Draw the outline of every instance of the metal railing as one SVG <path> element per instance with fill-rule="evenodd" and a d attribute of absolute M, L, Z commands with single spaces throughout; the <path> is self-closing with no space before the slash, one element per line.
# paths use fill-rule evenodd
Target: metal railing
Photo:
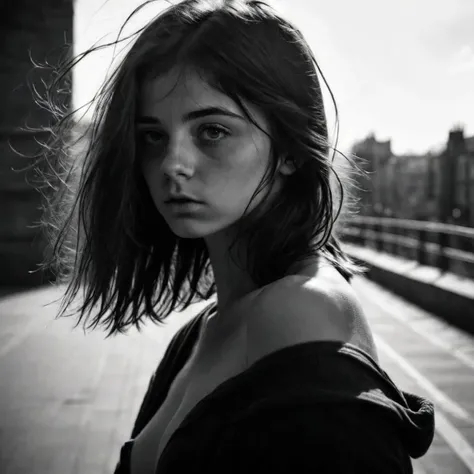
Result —
<path fill-rule="evenodd" d="M 443 272 L 448 271 L 472 278 L 474 278 L 474 228 L 436 222 L 365 216 L 356 216 L 347 220 L 342 227 L 342 237 L 346 242 L 372 247 L 379 251 L 385 252 L 416 260 L 419 264 L 438 267 Z"/>

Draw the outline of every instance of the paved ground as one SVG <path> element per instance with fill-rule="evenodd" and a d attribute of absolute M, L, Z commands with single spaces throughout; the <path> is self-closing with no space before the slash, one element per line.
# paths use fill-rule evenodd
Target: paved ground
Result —
<path fill-rule="evenodd" d="M 435 439 L 428 453 L 414 464 L 419 474 L 461 474 L 474 473 L 474 337 L 448 325 L 434 316 L 401 299 L 368 280 L 359 278 L 353 284 L 360 297 L 376 337 L 381 365 L 401 388 L 425 396 L 434 402 L 436 409 L 436 430 Z"/>
<path fill-rule="evenodd" d="M 186 313 L 176 314 L 165 327 L 149 326 L 140 335 L 136 332 L 106 340 L 102 332 L 84 334 L 80 329 L 73 330 L 73 321 L 66 319 L 54 321 L 58 304 L 45 305 L 61 295 L 59 290 L 41 289 L 2 298 L 0 303 L 0 473 L 6 474 L 110 474 L 113 470 L 120 446 L 129 434 L 134 417 L 149 377 L 174 332 L 203 306 L 196 306 Z M 382 366 L 402 388 L 423 394 L 435 402 L 437 411 L 437 430 L 435 442 L 427 455 L 414 463 L 418 474 L 461 474 L 474 473 L 474 338 L 447 326 L 432 316 L 412 306 L 367 280 L 359 278 L 354 283 L 376 335 Z"/>

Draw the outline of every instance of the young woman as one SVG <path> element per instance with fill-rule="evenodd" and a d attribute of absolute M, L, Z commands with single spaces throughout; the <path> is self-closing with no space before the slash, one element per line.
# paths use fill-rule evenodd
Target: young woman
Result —
<path fill-rule="evenodd" d="M 105 325 L 111 335 L 150 319 L 160 323 L 173 312 L 215 296 L 215 300 L 176 334 L 151 381 L 129 441 L 124 443 L 116 473 L 144 474 L 189 472 L 216 473 L 412 473 L 411 460 L 425 454 L 433 438 L 433 405 L 427 400 L 399 390 L 380 366 L 371 332 L 350 282 L 351 276 L 362 271 L 339 247 L 335 227 L 349 178 L 337 176 L 331 157 L 327 126 L 316 61 L 300 32 L 262 2 L 247 0 L 186 0 L 168 8 L 141 31 L 126 56 L 100 94 L 91 129 L 91 137 L 70 202 L 60 193 L 51 207 L 57 233 L 54 259 L 60 274 L 69 278 L 68 305 L 83 285 L 85 299 L 79 311 L 79 322 L 100 302 L 90 325 Z M 339 192 L 332 187 L 332 173 L 339 181 Z M 65 202 L 73 203 L 65 214 Z"/>

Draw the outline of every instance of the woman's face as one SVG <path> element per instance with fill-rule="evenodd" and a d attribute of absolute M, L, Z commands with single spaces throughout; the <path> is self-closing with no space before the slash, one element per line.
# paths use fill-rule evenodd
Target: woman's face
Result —
<path fill-rule="evenodd" d="M 146 82 L 142 86 L 137 121 L 138 148 L 144 176 L 153 200 L 157 208 L 175 234 L 184 238 L 206 237 L 228 228 L 241 218 L 269 163 L 271 147 L 269 138 L 246 118 L 235 102 L 203 81 L 198 75 L 190 73 L 183 74 L 179 80 L 175 72 Z M 270 126 L 261 113 L 249 104 L 246 104 L 255 120 L 267 132 Z M 194 203 L 178 204 L 166 203 L 169 199 L 180 195 L 199 201 Z M 249 211 L 255 207 L 262 198 L 262 193 L 255 198 Z"/>

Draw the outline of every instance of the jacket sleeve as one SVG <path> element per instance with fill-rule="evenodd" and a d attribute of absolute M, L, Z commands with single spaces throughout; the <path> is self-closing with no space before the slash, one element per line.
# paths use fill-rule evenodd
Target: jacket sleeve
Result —
<path fill-rule="evenodd" d="M 376 406 L 334 403 L 323 405 L 303 405 L 286 407 L 255 407 L 231 423 L 227 424 L 216 440 L 215 447 L 207 473 L 225 472 L 229 474 L 366 474 L 407 474 L 413 472 L 410 457 L 404 448 L 394 420 L 381 411 Z"/>

